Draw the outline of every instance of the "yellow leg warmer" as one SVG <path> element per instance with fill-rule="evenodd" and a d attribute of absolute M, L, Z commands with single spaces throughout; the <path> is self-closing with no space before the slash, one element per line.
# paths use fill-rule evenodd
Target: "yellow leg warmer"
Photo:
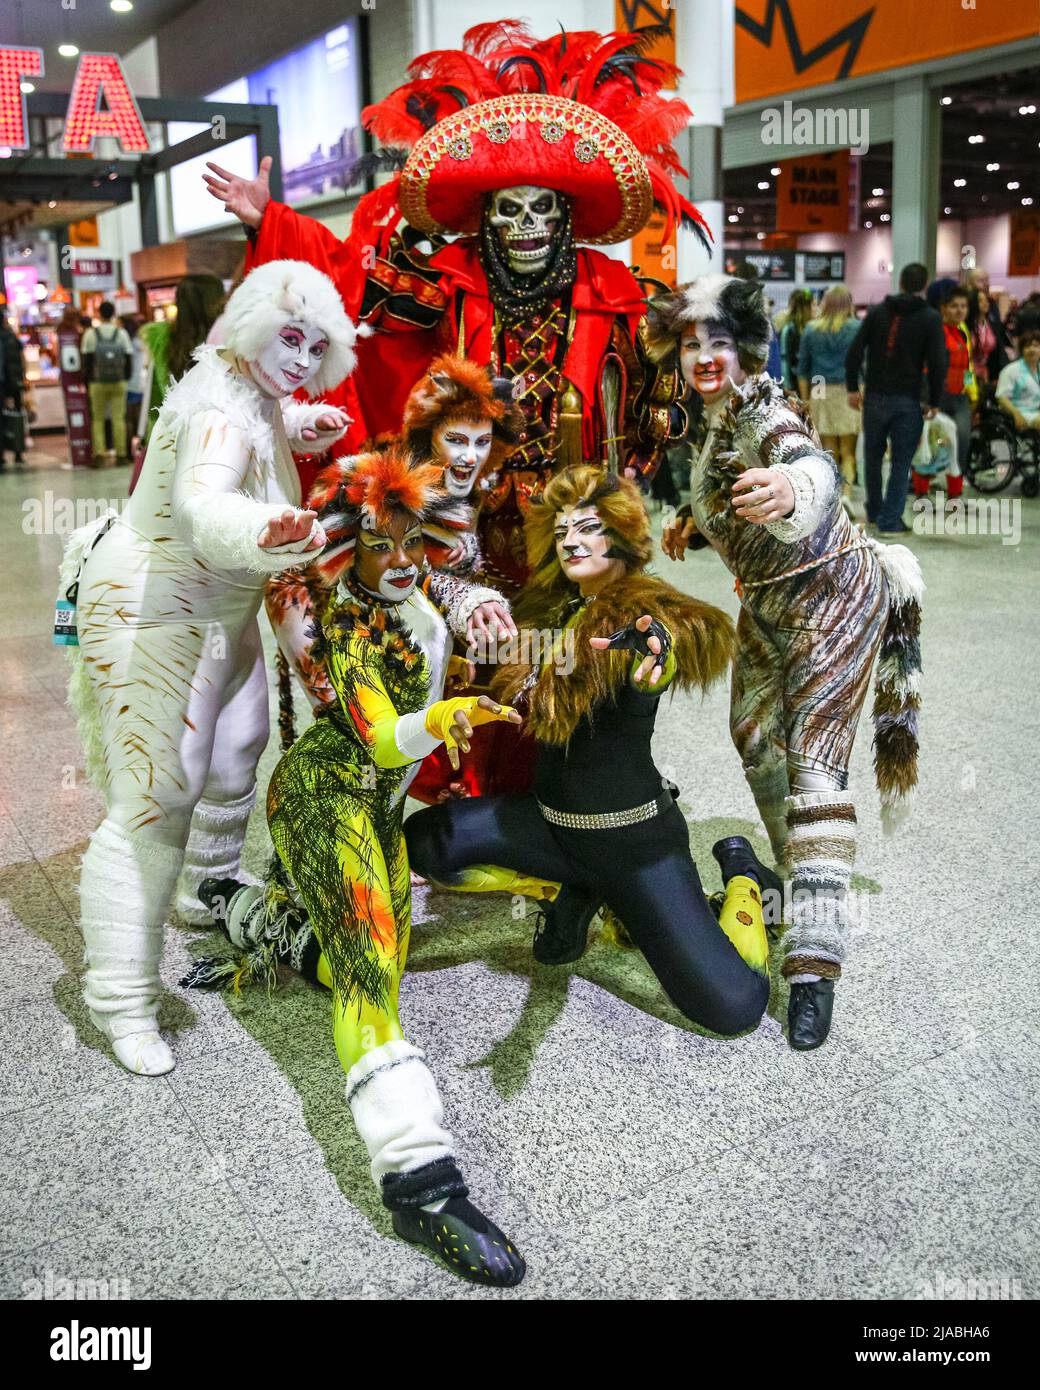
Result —
<path fill-rule="evenodd" d="M 757 883 L 749 877 L 736 875 L 727 882 L 720 918 L 720 926 L 745 962 L 759 973 L 767 973 L 768 947 L 763 915 L 761 892 Z"/>

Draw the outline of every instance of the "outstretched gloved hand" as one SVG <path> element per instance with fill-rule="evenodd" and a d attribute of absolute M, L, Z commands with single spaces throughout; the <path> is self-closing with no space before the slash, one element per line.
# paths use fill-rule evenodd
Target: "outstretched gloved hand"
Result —
<path fill-rule="evenodd" d="M 656 685 L 664 672 L 672 645 L 672 638 L 667 628 L 658 620 L 648 615 L 643 616 L 609 636 L 590 638 L 590 645 L 597 650 L 620 649 L 644 654 L 644 658 L 632 676 L 634 683 L 645 683 L 648 679 L 651 686 Z"/>
<path fill-rule="evenodd" d="M 518 725 L 522 722 L 519 713 L 510 707 L 500 705 L 487 696 L 468 696 L 434 702 L 426 713 L 425 726 L 430 734 L 443 740 L 452 769 L 458 770 L 460 766 L 459 749 L 466 753 L 470 751 L 470 740 L 474 727 L 494 721 L 510 722 Z"/>

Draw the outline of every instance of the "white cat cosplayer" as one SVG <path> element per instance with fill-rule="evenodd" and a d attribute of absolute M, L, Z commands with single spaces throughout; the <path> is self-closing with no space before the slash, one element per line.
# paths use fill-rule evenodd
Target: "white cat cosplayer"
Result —
<path fill-rule="evenodd" d="M 317 453 L 340 438 L 350 420 L 339 410 L 290 400 L 298 386 L 314 396 L 337 385 L 355 366 L 355 330 L 330 279 L 306 263 L 282 260 L 255 269 L 231 296 L 225 314 L 225 347 L 198 349 L 195 364 L 165 397 L 137 488 L 126 511 L 74 533 L 62 567 L 62 594 L 76 584 L 78 642 L 69 696 L 79 716 L 88 772 L 105 795 L 107 812 L 83 859 L 80 893 L 86 956 L 85 998 L 94 1024 L 110 1039 L 117 1059 L 132 1072 L 156 1076 L 172 1070 L 174 1057 L 157 1028 L 164 921 L 179 877 L 177 909 L 192 920 L 209 919 L 196 894 L 202 878 L 236 876 L 249 815 L 254 803 L 256 765 L 268 739 L 268 694 L 257 616 L 266 577 L 317 553 L 325 538 L 313 512 L 300 510 L 301 486 L 291 451 Z"/>

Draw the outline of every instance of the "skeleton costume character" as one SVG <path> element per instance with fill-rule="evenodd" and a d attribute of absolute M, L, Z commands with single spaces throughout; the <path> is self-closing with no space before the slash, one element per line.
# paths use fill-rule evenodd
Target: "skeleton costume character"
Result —
<path fill-rule="evenodd" d="M 194 921 L 210 917 L 196 895 L 203 877 L 235 873 L 255 792 L 255 767 L 268 738 L 267 689 L 257 618 L 266 575 L 294 564 L 324 541 L 314 513 L 300 509 L 300 488 L 290 448 L 327 445 L 340 437 L 348 421 L 339 410 L 289 400 L 302 385 L 314 396 L 333 388 L 354 366 L 355 331 L 330 280 L 308 264 L 271 262 L 248 276 L 226 306 L 226 347 L 197 349 L 195 364 L 167 394 L 150 439 L 147 464 L 127 510 L 73 533 L 62 566 L 61 594 L 76 599 L 78 633 L 69 695 L 77 711 L 89 772 L 106 798 L 106 817 L 84 855 L 80 892 L 87 965 L 85 995 L 92 1019 L 130 1071 L 153 1075 L 170 1071 L 174 1059 L 156 1026 L 164 920 L 179 877 L 178 909 Z"/>
<path fill-rule="evenodd" d="M 415 812 L 404 826 L 410 861 L 425 878 L 458 891 L 516 891 L 516 874 L 528 875 L 544 905 L 533 950 L 543 964 L 562 964 L 581 956 L 591 919 L 602 902 L 621 919 L 675 1005 L 693 1022 L 727 1035 L 756 1026 L 770 996 L 761 889 L 775 887 L 775 876 L 757 861 L 747 841 L 734 838 L 714 846 L 727 887 L 718 920 L 708 904 L 689 850 L 687 825 L 651 755 L 651 737 L 664 690 L 705 688 L 728 671 L 734 631 L 726 615 L 643 573 L 653 547 L 648 517 L 635 483 L 585 465 L 556 475 L 529 510 L 526 530 L 534 574 L 518 610 L 518 619 L 561 632 L 558 647 L 536 666 L 520 661 L 503 667 L 495 691 L 504 699 L 527 700 L 527 723 L 539 743 L 534 794 L 451 801 Z"/>
<path fill-rule="evenodd" d="M 625 241 L 645 226 L 657 204 L 671 225 L 680 218 L 704 236 L 704 222 L 671 181 L 681 167 L 671 143 L 691 118 L 685 103 L 659 95 L 679 70 L 645 56 L 660 28 L 605 35 L 585 30 L 536 41 L 521 21 L 478 24 L 465 34 L 462 49 L 422 54 L 409 67 L 410 80 L 363 113 L 363 123 L 385 146 L 367 167 L 394 176 L 358 203 L 347 242 L 268 196 L 265 172 L 247 182 L 211 164 L 210 191 L 255 231 L 251 263 L 289 254 L 309 260 L 335 278 L 349 312 L 380 330 L 365 344 L 349 407 L 369 436 L 396 428 L 406 390 L 438 351 L 456 351 L 514 381 L 524 419 L 518 445 L 485 498 L 480 525 L 486 572 L 509 593 L 520 589 L 527 575 L 521 521 L 529 501 L 556 469 L 588 459 L 652 472 L 670 397 L 644 362 L 638 333 L 646 302 L 632 271 L 592 247 Z"/>
<path fill-rule="evenodd" d="M 434 601 L 424 558 L 421 520 L 442 497 L 440 467 L 427 463 L 415 465 L 400 446 L 341 463 L 339 543 L 350 555 L 323 615 L 324 662 L 337 697 L 335 706 L 312 724 L 281 759 L 270 782 L 267 810 L 272 840 L 305 910 L 274 928 L 259 890 L 216 880 L 201 890 L 210 902 L 226 902 L 225 927 L 234 944 L 249 953 L 237 972 L 270 968 L 289 943 L 295 966 L 333 990 L 333 1035 L 347 1079 L 346 1098 L 371 1160 L 371 1172 L 398 1233 L 431 1249 L 453 1271 L 481 1284 L 505 1286 L 520 1282 L 525 1263 L 505 1236 L 469 1203 L 435 1081 L 420 1050 L 405 1039 L 398 1015 L 398 991 L 408 949 L 412 892 L 401 822 L 406 792 L 422 758 L 444 742 L 456 766 L 477 725 L 498 720 L 519 722 L 519 716 L 488 698 L 440 698 L 453 635 L 465 631 L 465 606 L 458 600 L 450 611 Z"/>
<path fill-rule="evenodd" d="M 805 1050 L 824 1042 L 829 1028 L 834 990 L 846 952 L 847 896 L 856 846 L 856 813 L 847 783 L 850 756 L 873 665 L 879 657 L 874 706 L 876 771 L 885 829 L 893 829 L 909 812 L 917 776 L 917 723 L 920 700 L 920 600 L 924 589 L 917 560 L 907 548 L 869 541 L 851 522 L 841 505 L 839 476 L 800 403 L 760 372 L 768 349 L 769 327 L 759 284 L 712 274 L 653 302 L 650 315 L 650 348 L 678 358 L 688 389 L 676 415 L 680 417 L 699 395 L 704 407 L 704 440 L 693 448 L 690 503 L 664 534 L 665 552 L 681 560 L 686 549 L 711 545 L 733 573 L 741 603 L 731 694 L 731 733 L 776 856 L 790 877 L 792 895 L 783 971 L 791 983 L 789 1017 L 791 1046 Z"/>

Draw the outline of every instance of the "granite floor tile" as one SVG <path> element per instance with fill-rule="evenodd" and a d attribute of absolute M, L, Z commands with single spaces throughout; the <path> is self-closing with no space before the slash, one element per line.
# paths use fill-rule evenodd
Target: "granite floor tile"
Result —
<path fill-rule="evenodd" d="M 28 1300 L 78 1298 L 233 1300 L 291 1299 L 298 1296 L 226 1182 L 220 1181 L 179 1192 L 141 1210 L 129 1209 L 100 1226 L 0 1260 L 0 1297 Z"/>

